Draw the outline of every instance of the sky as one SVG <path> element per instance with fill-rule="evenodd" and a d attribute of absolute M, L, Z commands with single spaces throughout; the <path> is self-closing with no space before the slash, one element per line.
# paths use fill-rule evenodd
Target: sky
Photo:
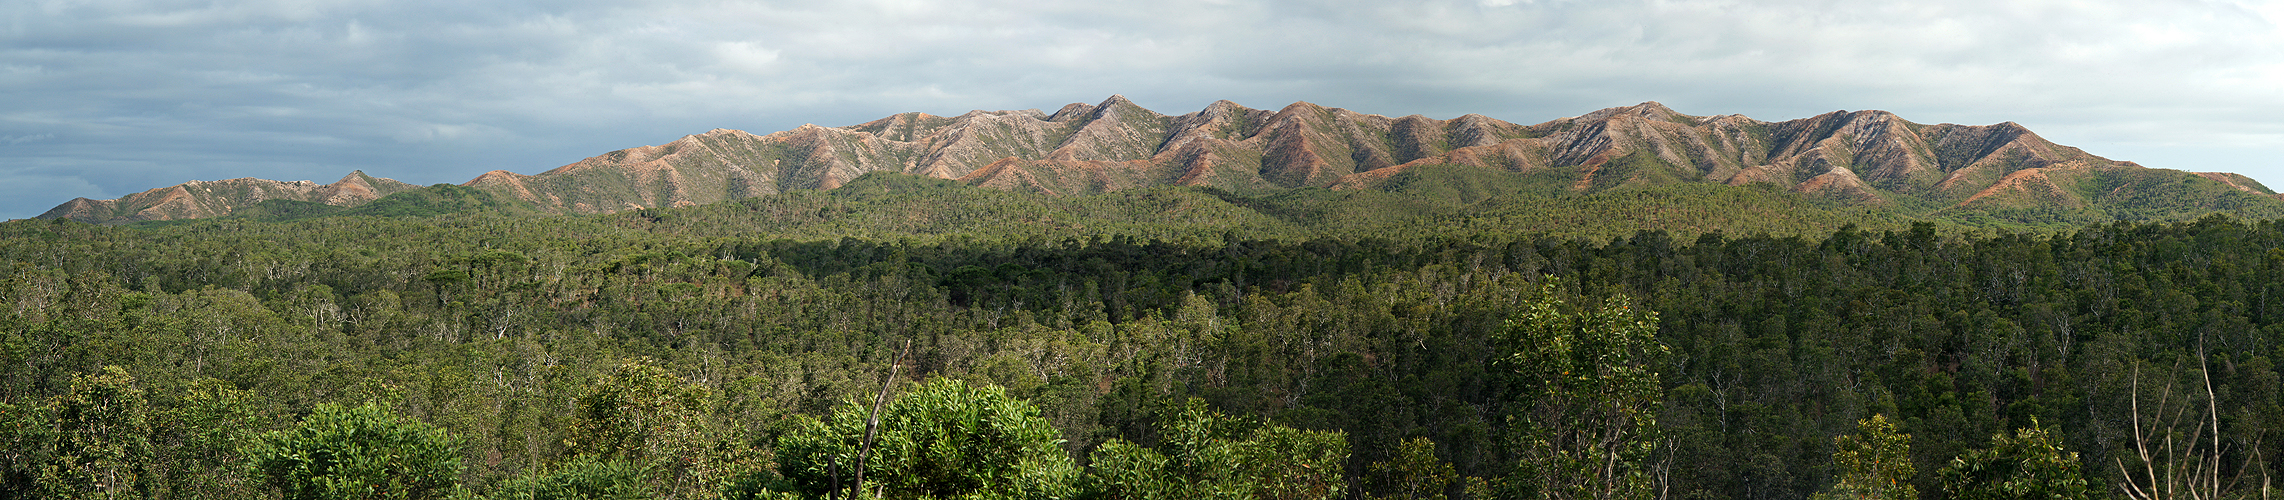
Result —
<path fill-rule="evenodd" d="M 1774 122 L 1842 110 L 1886 109 L 1918 123 L 2020 123 L 2054 142 L 2154 168 L 2242 173 L 2284 190 L 2284 1 L 2126 0 L 1842 0 L 1588 0 L 1320 1 L 1162 0 L 1127 2 L 835 0 L 831 1 L 593 0 L 14 0 L 0 4 L 0 218 L 30 218 L 75 197 L 106 199 L 189 181 L 245 177 L 332 182 L 355 170 L 418 184 L 459 183 L 496 168 L 530 175 L 617 149 L 657 144 L 720 127 L 766 133 L 811 124 L 842 127 L 910 110 L 952 116 L 974 109 L 1053 109 L 1120 95 L 1168 116 L 1198 111 L 1218 99 L 1267 110 L 1302 101 L 1374 114 L 1448 119 L 1472 112 L 1525 125 L 1653 100 L 1690 115 L 1737 114 Z"/>

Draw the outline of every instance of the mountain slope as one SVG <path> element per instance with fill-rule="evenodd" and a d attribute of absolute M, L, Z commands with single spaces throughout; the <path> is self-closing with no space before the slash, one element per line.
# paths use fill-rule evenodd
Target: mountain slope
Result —
<path fill-rule="evenodd" d="M 373 177 L 361 171 L 354 171 L 335 183 L 319 185 L 311 181 L 279 181 L 250 178 L 241 178 L 216 181 L 193 181 L 171 187 L 152 189 L 113 200 L 74 199 L 50 210 L 38 217 L 44 219 L 64 218 L 99 223 L 114 223 L 218 217 L 269 200 L 287 200 L 345 207 L 359 205 L 396 193 L 413 190 L 416 186 L 391 179 Z"/>
<path fill-rule="evenodd" d="M 1115 96 L 1096 105 L 1072 104 L 1055 111 L 975 111 L 952 118 L 909 112 L 849 127 L 808 127 L 760 136 L 722 129 L 659 146 L 621 150 L 531 177 L 496 171 L 468 184 L 572 213 L 707 203 L 789 190 L 836 187 L 867 172 L 885 171 L 952 179 L 980 186 L 1068 195 L 1167 185 L 1214 187 L 1239 191 L 1304 187 L 1371 188 L 1415 167 L 1457 165 L 1521 174 L 1579 192 L 1696 182 L 1736 185 L 1769 184 L 1824 198 L 1888 207 L 1920 215 L 1973 210 L 2055 209 L 2120 214 L 2146 213 L 2144 189 L 2201 193 L 2185 209 L 2284 208 L 2275 193 L 2243 176 L 2149 169 L 2052 143 L 2014 122 L 1983 126 L 1918 124 L 1884 111 L 1835 112 L 1797 120 L 1765 122 L 1737 115 L 1690 117 L 1653 102 L 1524 126 L 1472 114 L 1448 120 L 1370 115 L 1302 102 L 1269 112 L 1221 100 L 1196 113 L 1167 117 Z M 2097 187 L 2138 185 L 2121 193 Z"/>
<path fill-rule="evenodd" d="M 1315 187 L 1368 190 L 1424 166 L 1454 165 L 1524 176 L 1532 183 L 1580 192 L 1686 183 L 1772 185 L 1814 197 L 1883 208 L 1918 217 L 1968 213 L 2040 213 L 2028 221 L 2193 217 L 2216 210 L 2251 215 L 2284 214 L 2284 198 L 2244 176 L 2149 169 L 2055 144 L 2012 122 L 1983 126 L 1917 124 L 1885 111 L 1843 111 L 1777 123 L 1733 115 L 1691 117 L 1652 101 L 1524 126 L 1472 114 L 1446 120 L 1371 115 L 1299 102 L 1271 112 L 1220 100 L 1197 112 L 1168 117 L 1115 95 L 1099 104 L 1069 104 L 1055 111 L 975 111 L 951 117 L 909 112 L 847 127 L 808 126 L 762 135 L 722 128 L 660 145 L 618 150 L 531 176 L 495 170 L 462 184 L 557 213 L 606 213 L 632 209 L 698 205 L 804 189 L 833 189 L 871 171 L 913 174 L 996 188 L 1066 195 L 1160 186 L 1195 186 L 1237 191 Z M 110 201 L 75 200 L 43 216 L 102 222 L 219 216 L 288 189 L 244 189 L 202 198 L 187 184 Z"/>
<path fill-rule="evenodd" d="M 502 198 L 488 191 L 451 184 L 437 184 L 394 193 L 359 205 L 348 207 L 299 200 L 271 199 L 238 208 L 222 219 L 268 222 L 285 222 L 324 217 L 353 216 L 422 218 L 463 212 L 490 211 L 518 214 L 537 213 L 536 208 L 525 202 Z M 139 225 L 154 226 L 190 222 L 190 218 L 164 221 L 143 221 Z"/>

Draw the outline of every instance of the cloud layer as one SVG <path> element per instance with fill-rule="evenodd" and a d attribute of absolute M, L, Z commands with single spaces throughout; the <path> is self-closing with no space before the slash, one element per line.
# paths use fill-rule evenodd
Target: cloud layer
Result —
<path fill-rule="evenodd" d="M 767 132 L 808 124 L 846 125 L 906 110 L 955 115 L 970 109 L 1052 108 L 1122 94 L 1163 113 L 1184 114 L 1219 98 L 1268 109 L 1303 100 L 1371 113 L 1445 118 L 1472 112 L 1526 124 L 1654 99 L 1690 114 L 1740 114 L 1776 121 L 1843 109 L 1886 109 L 1920 122 L 2020 122 L 2058 142 L 2154 167 L 2245 173 L 2284 189 L 2284 56 L 2284 4 L 2195 0 L 2083 1 L 1582 1 L 1546 0 L 1287 2 L 1184 0 L 1146 2 L 910 1 L 779 2 L 603 1 L 513 2 L 334 0 L 30 0 L 0 7 L 0 215 L 27 218 L 75 196 L 106 198 L 195 179 L 251 177 L 328 182 L 356 169 L 415 183 L 461 182 L 491 168 L 533 173 L 614 149 L 657 143 L 718 127 Z"/>

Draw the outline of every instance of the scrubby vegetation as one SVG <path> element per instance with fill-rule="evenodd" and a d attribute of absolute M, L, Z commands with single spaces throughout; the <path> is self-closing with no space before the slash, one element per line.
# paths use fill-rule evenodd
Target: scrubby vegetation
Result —
<path fill-rule="evenodd" d="M 591 217 L 532 216 L 491 209 L 108 227 L 50 220 L 0 223 L 0 496 L 219 498 L 1651 498 L 2027 498 L 2025 492 L 2113 498 L 2144 490 L 2262 494 L 2284 440 L 2278 357 L 2284 325 L 2284 223 L 2216 216 L 2181 222 L 2014 228 L 1924 221 L 1828 206 L 1773 190 L 1685 186 L 1566 195 L 1493 190 L 1426 177 L 1393 190 L 1240 193 L 1175 187 L 1062 199 L 882 175 L 840 189 Z"/>

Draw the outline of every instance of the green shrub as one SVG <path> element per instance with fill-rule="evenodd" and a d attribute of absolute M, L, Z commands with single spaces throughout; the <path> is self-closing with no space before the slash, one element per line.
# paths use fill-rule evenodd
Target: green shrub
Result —
<path fill-rule="evenodd" d="M 250 447 L 253 464 L 287 500 L 367 499 L 438 499 L 453 493 L 462 468 L 461 442 L 440 428 L 419 421 L 403 418 L 371 402 L 351 409 L 329 403 L 320 405 L 295 428 L 266 434 Z"/>

